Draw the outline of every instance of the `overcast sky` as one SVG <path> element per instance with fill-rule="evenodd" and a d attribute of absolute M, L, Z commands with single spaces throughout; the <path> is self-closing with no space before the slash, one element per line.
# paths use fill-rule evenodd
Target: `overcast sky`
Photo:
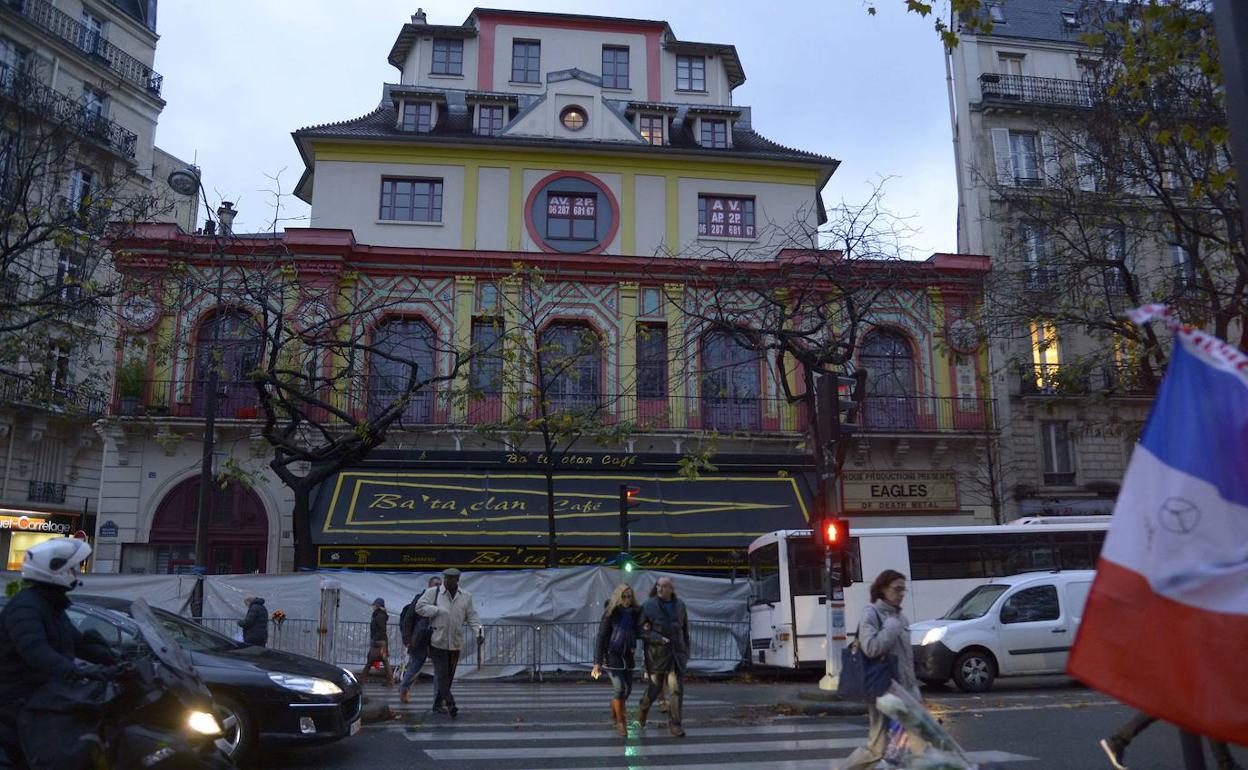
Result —
<path fill-rule="evenodd" d="M 734 103 L 753 107 L 754 128 L 777 142 L 835 157 L 843 161 L 823 193 L 828 203 L 863 200 L 873 179 L 888 176 L 886 205 L 897 213 L 911 215 L 918 231 L 909 244 L 918 256 L 956 249 L 956 193 L 943 54 L 929 21 L 902 12 L 900 1 L 882 2 L 877 17 L 867 16 L 862 0 L 787 0 L 767 5 L 753 0 L 609 3 L 604 0 L 531 0 L 522 3 L 494 0 L 489 7 L 666 19 L 680 39 L 736 44 L 748 81 L 735 90 Z M 300 127 L 355 118 L 377 107 L 384 82 L 397 82 L 400 74 L 385 59 L 400 29 L 416 9 L 416 3 L 393 0 L 219 0 L 195 2 L 165 0 L 159 7 L 156 70 L 164 75 L 164 107 L 155 141 L 165 150 L 201 166 L 211 202 L 234 200 L 240 209 L 236 230 L 266 229 L 273 216 L 270 176 L 280 174 L 282 188 L 289 193 L 303 169 L 290 133 Z M 430 24 L 461 24 L 475 4 L 453 0 L 425 4 Z M 308 226 L 308 206 L 288 195 L 284 216 L 297 218 L 286 226 Z"/>

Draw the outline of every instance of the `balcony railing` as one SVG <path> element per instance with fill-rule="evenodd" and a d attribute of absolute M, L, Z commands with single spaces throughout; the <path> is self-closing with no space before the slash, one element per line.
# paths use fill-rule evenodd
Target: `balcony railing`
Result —
<path fill-rule="evenodd" d="M 78 102 L 38 81 L 29 71 L 17 70 L 5 64 L 0 64 L 0 97 L 8 100 L 43 119 L 55 124 L 63 125 L 74 132 L 128 159 L 134 159 L 136 151 L 137 135 L 104 117 L 84 109 Z"/>
<path fill-rule="evenodd" d="M 1020 104 L 1064 107 L 1087 108 L 1094 104 L 1094 88 L 1085 81 L 992 73 L 983 73 L 979 79 L 983 102 L 997 104 Z"/>
<path fill-rule="evenodd" d="M 28 501 L 61 504 L 65 502 L 67 485 L 63 483 L 30 480 L 28 490 Z"/>
<path fill-rule="evenodd" d="M 164 78 L 146 65 L 107 40 L 97 31 L 91 29 L 78 20 L 58 9 L 46 0 L 9 0 L 1 5 L 11 8 L 35 25 L 86 54 L 98 57 L 106 62 L 109 68 L 126 80 L 159 97 Z"/>
<path fill-rule="evenodd" d="M 26 375 L 9 372 L 0 372 L 0 404 L 16 404 L 43 410 L 66 413 L 77 413 L 89 416 L 97 416 L 104 414 L 107 404 L 107 397 L 98 391 L 79 386 L 68 386 L 52 383 L 48 378 L 35 375 Z"/>
<path fill-rule="evenodd" d="M 622 421 L 633 422 L 639 430 L 716 431 L 723 433 L 798 434 L 807 431 L 806 406 L 772 398 L 724 397 L 710 395 L 647 397 L 569 395 L 550 397 L 550 410 L 588 411 L 606 424 Z M 865 402 L 859 428 L 862 432 L 907 433 L 978 432 L 996 429 L 995 401 L 988 399 L 917 396 L 873 396 Z M 431 390 L 414 392 L 399 420 L 406 425 L 480 425 L 503 421 L 515 415 L 534 416 L 532 398 L 517 398 L 498 393 L 479 393 L 455 399 Z M 113 397 L 113 414 L 202 419 L 205 415 L 205 383 L 195 381 L 183 383 L 162 380 L 144 382 L 140 394 Z M 371 389 L 362 381 L 349 396 L 326 396 L 328 402 L 345 399 L 344 411 L 360 419 L 372 419 L 404 392 L 381 383 Z M 252 419 L 259 416 L 257 395 L 251 382 L 220 382 L 217 417 L 223 419 Z M 334 422 L 332 414 L 308 414 L 313 419 Z"/>
<path fill-rule="evenodd" d="M 1150 396 L 1155 394 L 1155 386 L 1138 367 L 1111 364 L 1092 368 L 1084 366 L 1057 364 L 1043 364 L 1023 368 L 1020 373 L 1021 381 L 1020 392 L 1024 395 L 1069 396 L 1082 396 L 1098 393 L 1125 396 Z"/>
<path fill-rule="evenodd" d="M 866 432 L 915 432 L 920 433 L 943 432 L 981 432 L 994 430 L 996 425 L 995 401 L 990 399 L 924 396 L 869 396 L 863 404 L 859 430 Z"/>

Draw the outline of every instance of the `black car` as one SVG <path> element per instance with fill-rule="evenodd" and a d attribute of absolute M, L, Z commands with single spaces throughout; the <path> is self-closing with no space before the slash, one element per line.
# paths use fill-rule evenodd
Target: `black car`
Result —
<path fill-rule="evenodd" d="M 222 747 L 236 763 L 258 744 L 266 748 L 293 745 L 303 746 L 332 742 L 359 732 L 362 691 L 354 675 L 348 670 L 304 656 L 242 644 L 187 619 L 158 608 L 152 612 L 189 656 L 196 671 L 210 689 L 219 708 L 224 733 Z M 139 643 L 128 617 L 130 599 L 74 595 L 67 613 L 80 630 L 94 629 L 120 649 Z"/>

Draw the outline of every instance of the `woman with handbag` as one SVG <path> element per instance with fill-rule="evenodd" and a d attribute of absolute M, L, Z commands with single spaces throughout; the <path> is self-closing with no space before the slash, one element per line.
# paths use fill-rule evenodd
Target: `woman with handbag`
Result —
<path fill-rule="evenodd" d="M 626 702 L 632 690 L 636 642 L 641 630 L 640 608 L 631 587 L 621 584 L 615 589 L 606 605 L 597 636 L 595 648 L 595 661 L 591 674 L 596 680 L 605 666 L 613 686 L 612 713 L 613 721 L 620 737 L 627 737 Z"/>
<path fill-rule="evenodd" d="M 865 607 L 859 624 L 856 644 L 864 656 L 876 660 L 892 657 L 896 663 L 896 682 L 917 699 L 921 699 L 915 671 L 910 640 L 909 621 L 900 610 L 907 590 L 905 576 L 894 570 L 884 570 L 873 582 L 870 588 L 871 603 Z M 841 770 L 870 770 L 883 758 L 889 737 L 887 717 L 872 704 L 868 702 L 869 730 L 867 746 L 856 749 L 849 757 Z M 917 736 L 908 735 L 910 753 L 921 754 L 924 748 Z"/>
<path fill-rule="evenodd" d="M 388 647 L 388 616 L 383 598 L 379 597 L 373 601 L 373 610 L 370 622 L 370 646 L 361 682 L 367 681 L 369 673 L 375 663 L 380 663 L 385 677 L 385 683 L 388 687 L 394 683 L 389 660 Z"/>

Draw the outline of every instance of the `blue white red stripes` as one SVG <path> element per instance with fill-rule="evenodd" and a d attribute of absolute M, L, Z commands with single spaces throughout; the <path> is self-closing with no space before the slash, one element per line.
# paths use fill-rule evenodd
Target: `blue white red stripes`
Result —
<path fill-rule="evenodd" d="M 1135 321 L 1163 320 L 1174 334 L 1175 344 L 1169 366 L 1142 437 L 1129 465 L 1069 667 L 1070 673 L 1089 684 L 1151 714 L 1209 736 L 1237 743 L 1248 743 L 1248 356 L 1210 335 L 1180 325 L 1165 307 L 1149 306 L 1132 313 Z"/>

